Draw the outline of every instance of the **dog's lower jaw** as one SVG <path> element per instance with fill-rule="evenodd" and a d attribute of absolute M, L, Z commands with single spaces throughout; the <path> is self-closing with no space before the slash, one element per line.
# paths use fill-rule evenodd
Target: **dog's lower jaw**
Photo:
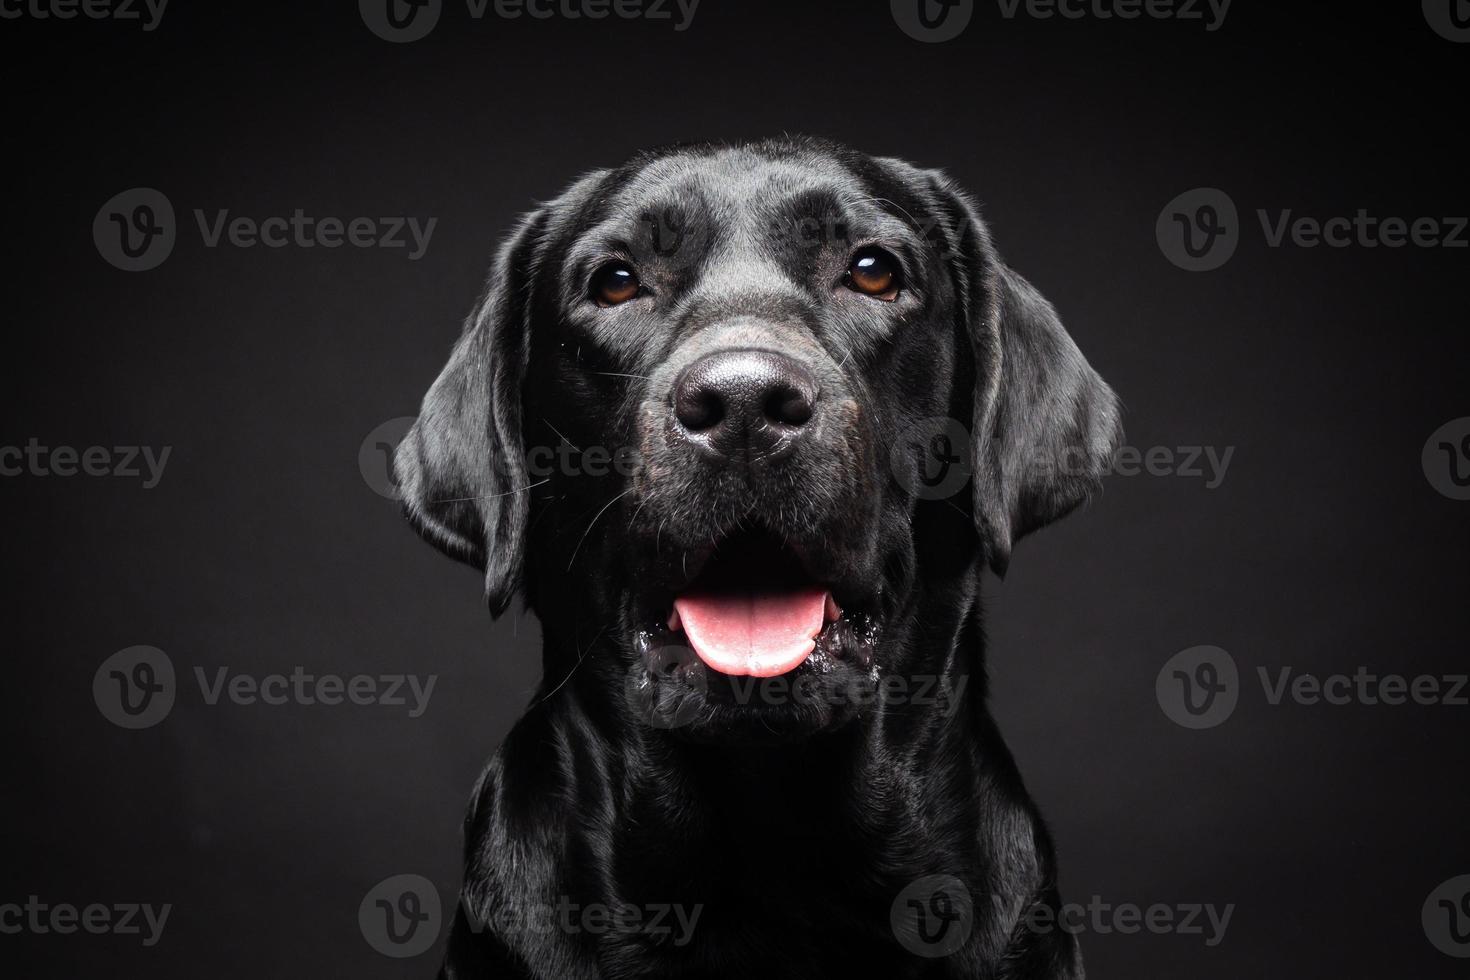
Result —
<path fill-rule="evenodd" d="M 467 862 L 464 895 L 449 944 L 444 976 L 594 977 L 616 970 L 647 977 L 790 977 L 853 975 L 1037 978 L 1081 977 L 1074 939 L 1064 931 L 1027 930 L 1022 915 L 1035 905 L 1057 906 L 1050 841 L 984 704 L 976 622 L 955 623 L 959 644 L 939 661 L 955 697 L 944 711 L 880 705 L 839 730 L 782 746 L 746 747 L 699 744 L 628 720 L 593 689 L 592 672 L 522 718 L 482 778 L 466 823 Z M 890 920 L 904 889 L 931 875 L 951 875 L 969 892 L 973 913 L 964 942 L 944 958 L 927 959 L 901 945 Z M 566 909 L 559 922 L 535 921 L 536 909 Z M 682 909 L 688 935 L 669 929 L 671 909 Z M 664 910 L 659 932 L 650 921 Z M 621 909 L 616 929 L 606 922 Z"/>

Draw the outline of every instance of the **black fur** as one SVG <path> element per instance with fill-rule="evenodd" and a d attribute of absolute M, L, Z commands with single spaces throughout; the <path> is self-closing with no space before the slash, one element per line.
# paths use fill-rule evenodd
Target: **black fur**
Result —
<path fill-rule="evenodd" d="M 488 765 L 467 815 L 465 881 L 443 977 L 890 977 L 1074 978 L 1083 972 L 1071 935 L 1026 924 L 1025 913 L 1058 904 L 1049 837 L 986 708 L 978 579 L 985 564 L 1003 574 L 1017 539 L 1076 508 L 1095 488 L 1120 437 L 1116 399 L 1078 352 L 1046 300 L 999 259 L 973 206 L 943 175 L 811 139 L 783 139 L 753 144 L 671 147 L 587 176 L 525 219 L 497 258 L 483 297 L 395 461 L 409 519 L 436 546 L 485 570 L 488 602 L 498 615 L 519 590 L 544 627 L 544 680 L 535 702 Z M 737 698 L 730 679 L 695 664 L 666 677 L 649 645 L 672 601 L 721 544 L 732 550 L 757 529 L 787 547 L 854 617 L 827 652 L 793 672 L 815 697 L 778 697 L 768 681 Z M 808 364 L 822 387 L 814 435 L 789 457 L 761 466 L 721 468 L 695 457 L 670 429 L 668 396 L 674 375 L 700 355 L 730 345 L 775 348 Z M 935 873 L 959 878 L 974 903 L 964 942 L 946 957 L 925 958 L 898 940 L 889 918 L 904 887 Z M 961 419 L 972 433 L 973 493 L 935 500 L 909 490 L 923 458 L 904 443 L 931 418 Z M 891 304 L 843 288 L 840 280 L 854 248 L 877 242 L 902 262 L 905 288 Z M 633 264 L 648 294 L 610 309 L 589 300 L 588 277 L 610 257 Z M 679 907 L 698 922 L 672 934 L 650 926 L 658 907 Z M 859 699 L 889 679 L 909 679 L 908 697 Z M 591 450 L 605 450 L 614 461 L 592 476 Z"/>

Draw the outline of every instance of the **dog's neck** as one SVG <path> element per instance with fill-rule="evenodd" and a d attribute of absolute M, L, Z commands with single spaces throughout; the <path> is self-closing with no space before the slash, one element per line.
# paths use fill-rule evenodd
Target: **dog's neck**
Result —
<path fill-rule="evenodd" d="M 933 675 L 941 684 L 931 704 L 876 702 L 838 729 L 773 745 L 698 742 L 689 733 L 649 727 L 620 702 L 625 661 L 606 636 L 583 648 L 582 667 L 569 677 L 548 676 L 546 689 L 556 688 L 513 729 L 472 810 L 471 876 L 488 881 L 474 912 L 482 917 L 505 897 L 575 894 L 578 901 L 668 903 L 711 909 L 702 924 L 714 955 L 743 956 L 754 927 L 746 912 L 758 908 L 761 934 L 774 938 L 835 908 L 857 910 L 840 920 L 855 951 L 887 915 L 895 894 L 928 874 L 965 874 L 987 868 L 986 894 L 1017 902 L 1036 902 L 1053 875 L 1049 842 L 986 706 L 976 569 L 918 589 L 886 638 L 891 650 L 915 653 L 902 670 L 890 660 L 890 674 Z M 978 962 L 1003 955 L 1013 921 L 986 916 L 970 954 Z M 560 826 L 556 863 L 537 863 L 529 850 L 510 860 L 503 850 L 513 842 L 542 840 L 551 826 Z M 554 626 L 544 632 L 548 645 L 569 642 Z M 563 664 L 574 647 L 546 651 Z"/>

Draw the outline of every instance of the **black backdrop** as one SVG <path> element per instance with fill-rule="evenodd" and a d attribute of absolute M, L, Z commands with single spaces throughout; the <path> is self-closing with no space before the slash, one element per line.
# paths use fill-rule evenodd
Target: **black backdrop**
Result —
<path fill-rule="evenodd" d="M 0 903 L 172 905 L 156 945 L 129 934 L 0 933 L 0 956 L 33 976 L 430 976 L 438 951 L 398 960 L 377 953 L 359 929 L 358 903 L 389 875 L 424 874 L 450 902 L 458 883 L 461 810 L 480 766 L 527 703 L 538 677 L 538 625 L 527 615 L 489 623 L 476 575 L 419 543 L 358 465 L 362 442 L 380 425 L 414 413 L 477 291 L 491 251 L 516 215 L 584 170 L 673 139 L 813 132 L 948 170 L 979 197 L 1006 256 L 1054 301 L 1081 347 L 1126 401 L 1129 446 L 1175 450 L 1170 475 L 1116 475 L 1091 510 L 1022 545 L 1006 582 L 987 586 L 995 710 L 1059 843 L 1064 898 L 1075 903 L 1234 907 L 1224 936 L 1088 929 L 1082 946 L 1095 977 L 1458 977 L 1467 963 L 1439 950 L 1420 913 L 1433 890 L 1470 870 L 1470 706 L 1271 703 L 1256 672 L 1463 674 L 1470 507 L 1420 462 L 1431 433 L 1468 414 L 1466 248 L 1270 246 L 1255 212 L 1448 219 L 1469 213 L 1462 109 L 1470 47 L 1438 36 L 1417 4 L 1307 7 L 1237 0 L 1217 31 L 1193 20 L 1004 17 L 988 2 L 956 40 L 924 44 L 900 31 L 886 2 L 703 1 L 687 31 L 665 20 L 474 19 L 453 0 L 425 39 L 394 45 L 372 34 L 352 4 L 172 3 L 153 31 L 119 20 L 0 19 L 7 141 L 5 395 L 0 447 L 172 447 L 160 480 L 22 471 L 0 479 L 6 523 L 6 857 L 0 864 Z M 412 262 L 403 248 L 205 247 L 194 213 L 438 218 L 426 254 Z M 298 666 L 316 675 L 437 675 L 426 712 L 391 706 L 207 703 L 193 673 L 288 674 Z M 111 196 L 138 186 L 161 190 L 178 214 L 174 251 L 150 272 L 121 272 L 99 254 L 92 221 Z M 1156 219 L 1175 196 L 1198 186 L 1222 189 L 1240 210 L 1235 255 L 1208 273 L 1177 268 L 1156 240 Z M 92 689 L 104 659 L 139 644 L 165 651 L 179 678 L 173 711 L 153 726 L 130 731 L 107 720 Z M 1238 670 L 1236 711 L 1215 727 L 1187 729 L 1163 711 L 1155 680 L 1173 655 L 1204 644 L 1227 650 Z M 1179 473 L 1192 446 L 1234 451 L 1219 483 Z"/>

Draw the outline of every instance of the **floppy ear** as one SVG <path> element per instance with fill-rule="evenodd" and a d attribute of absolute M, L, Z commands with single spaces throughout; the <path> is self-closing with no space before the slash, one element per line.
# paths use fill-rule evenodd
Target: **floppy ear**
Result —
<path fill-rule="evenodd" d="M 1003 578 L 1014 544 L 1026 534 L 1067 515 L 1098 490 L 1122 438 L 1120 408 L 1114 392 L 1091 367 L 1061 323 L 1055 309 L 1030 283 L 1002 263 L 974 206 L 941 176 L 941 189 L 948 199 L 955 243 L 949 252 L 956 268 L 966 330 L 976 357 L 973 417 L 974 515 L 990 567 Z"/>
<path fill-rule="evenodd" d="M 469 317 L 444 369 L 426 394 L 418 419 L 395 453 L 394 468 L 405 516 L 426 539 L 451 556 L 485 570 L 486 601 L 496 617 L 508 607 L 521 582 L 528 507 L 527 480 L 521 425 L 521 391 L 529 349 L 529 316 L 534 258 L 545 223 L 544 211 L 526 217 L 499 252 L 477 308 Z"/>

